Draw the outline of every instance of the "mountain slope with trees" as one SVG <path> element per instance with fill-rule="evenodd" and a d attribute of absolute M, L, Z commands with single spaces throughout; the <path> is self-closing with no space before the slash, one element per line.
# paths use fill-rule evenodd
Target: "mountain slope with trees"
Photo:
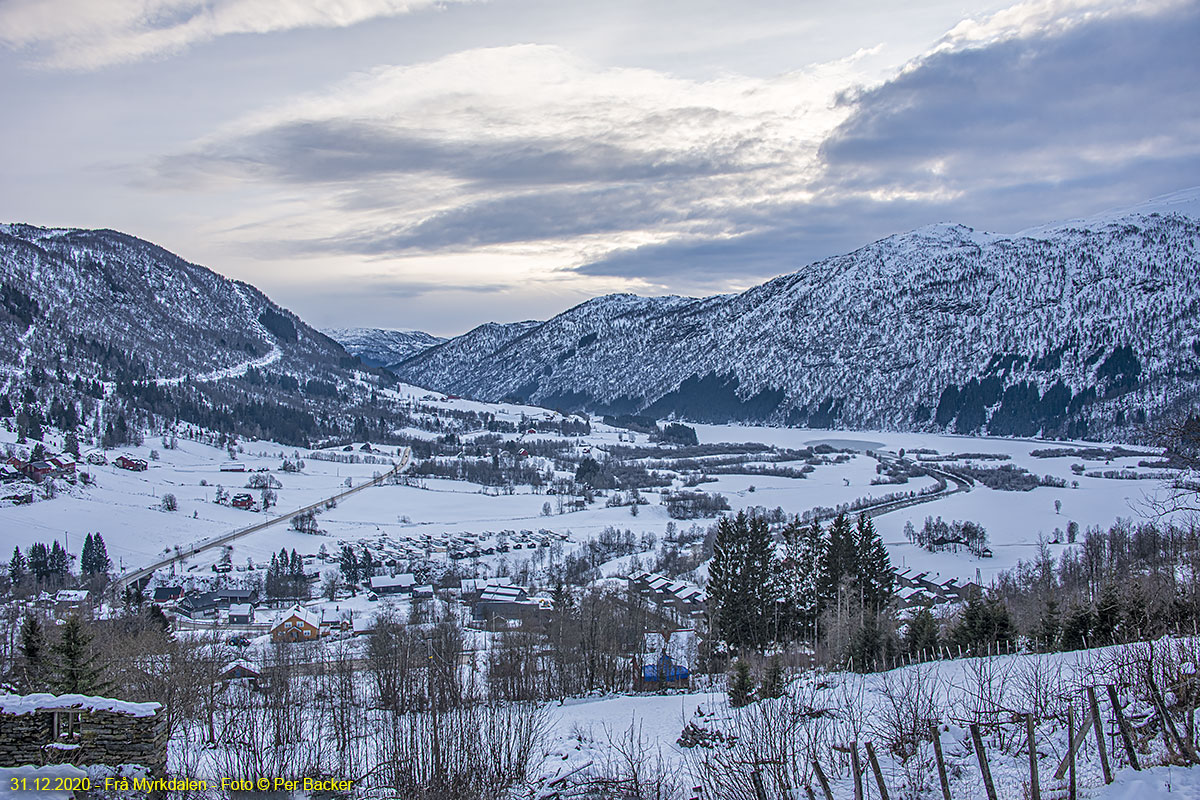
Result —
<path fill-rule="evenodd" d="M 1005 435 L 1123 436 L 1151 418 L 1194 403 L 1200 383 L 1200 202 L 1143 206 L 1010 236 L 981 233 L 960 225 L 937 224 L 876 242 L 849 254 L 821 261 L 738 294 L 700 299 L 611 295 L 585 302 L 543 323 L 484 326 L 415 356 L 394 368 L 401 379 L 431 388 L 492 401 L 506 398 L 607 413 L 640 413 L 709 422 L 744 420 L 794 425 L 896 428 Z"/>

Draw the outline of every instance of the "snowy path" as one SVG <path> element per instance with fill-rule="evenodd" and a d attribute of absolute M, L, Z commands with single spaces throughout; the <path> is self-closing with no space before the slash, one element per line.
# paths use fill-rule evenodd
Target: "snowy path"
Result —
<path fill-rule="evenodd" d="M 281 358 L 282 352 L 272 334 L 257 319 L 241 286 L 236 284 L 235 288 L 248 318 L 255 320 L 255 325 L 259 333 L 265 341 L 271 342 L 271 350 L 264 356 L 210 372 L 198 375 L 187 375 L 171 378 L 160 378 L 155 380 L 156 385 L 161 386 L 178 385 L 187 380 L 199 382 L 210 382 L 230 378 L 243 374 L 249 369 L 258 369 L 276 362 Z"/>

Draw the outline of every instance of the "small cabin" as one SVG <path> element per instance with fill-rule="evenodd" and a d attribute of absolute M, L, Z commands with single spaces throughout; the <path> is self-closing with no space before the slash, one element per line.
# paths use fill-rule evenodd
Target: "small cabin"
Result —
<path fill-rule="evenodd" d="M 228 617 L 229 624 L 244 625 L 252 624 L 254 620 L 254 610 L 252 605 L 248 603 L 237 603 L 229 605 Z"/>

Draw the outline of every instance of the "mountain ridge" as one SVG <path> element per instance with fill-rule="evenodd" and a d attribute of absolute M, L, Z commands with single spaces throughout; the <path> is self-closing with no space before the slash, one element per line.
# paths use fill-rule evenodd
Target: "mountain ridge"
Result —
<path fill-rule="evenodd" d="M 952 223 L 937 223 L 879 240 L 847 254 L 824 259 L 740 293 L 702 298 L 607 296 L 592 299 L 541 323 L 522 323 L 519 331 L 493 327 L 485 344 L 470 332 L 397 365 L 396 373 L 406 381 L 483 400 L 509 399 L 610 413 L 644 413 L 710 422 L 753 421 L 794 425 L 940 429 L 969 433 L 1084 436 L 1125 430 L 1195 399 L 1200 371 L 1200 325 L 1197 321 L 1198 190 L 1185 190 L 1130 209 L 1033 229 L 1035 235 L 987 233 Z"/>

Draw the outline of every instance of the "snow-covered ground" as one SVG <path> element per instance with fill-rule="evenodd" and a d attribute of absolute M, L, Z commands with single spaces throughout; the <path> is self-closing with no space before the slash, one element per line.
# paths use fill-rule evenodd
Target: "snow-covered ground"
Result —
<path fill-rule="evenodd" d="M 810 736 L 824 743 L 816 753 L 832 783 L 835 797 L 852 797 L 853 782 L 847 759 L 829 749 L 858 740 L 867 784 L 874 784 L 862 747 L 873 740 L 891 796 L 910 797 L 906 789 L 920 784 L 924 797 L 939 797 L 931 742 L 926 738 L 917 753 L 904 764 L 886 747 L 894 698 L 941 720 L 941 741 L 949 771 L 951 796 L 959 800 L 985 800 L 986 795 L 967 725 L 980 708 L 1003 708 L 998 726 L 982 726 L 984 745 L 999 798 L 1028 798 L 1029 767 L 1023 713 L 1035 715 L 1039 773 L 1043 797 L 1065 797 L 1066 780 L 1053 778 L 1067 751 L 1066 707 L 1073 704 L 1078 725 L 1085 713 L 1083 687 L 1108 680 L 1109 662 L 1122 648 L 945 661 L 868 675 L 848 673 L 804 673 L 789 686 L 790 699 L 761 701 L 733 710 L 722 692 L 577 698 L 550 707 L 550 744 L 542 771 L 548 781 L 590 764 L 593 770 L 610 769 L 627 741 L 637 742 L 647 768 L 661 757 L 666 774 L 695 776 L 699 761 L 713 756 L 714 750 L 680 746 L 680 734 L 690 722 L 705 730 L 746 735 L 749 730 L 791 731 L 773 741 L 769 735 L 752 750 L 754 757 L 770 759 L 786 751 L 803 761 Z M 1145 798 L 1200 798 L 1200 770 L 1158 765 L 1139 773 L 1128 766 L 1102 692 L 1101 715 L 1117 780 L 1106 787 L 1093 735 L 1077 754 L 1080 797 L 1102 800 L 1141 800 Z M 1162 763 L 1161 740 L 1153 740 L 1141 757 L 1143 766 Z M 1153 714 L 1148 703 L 1122 696 L 1126 715 Z M 1053 688 L 1053 701 L 1039 705 L 1032 690 L 1037 685 Z M 820 716 L 797 723 L 791 714 L 816 710 Z M 750 752 L 737 752 L 732 763 L 743 765 Z M 868 786 L 867 797 L 879 797 L 874 785 Z M 917 695 L 927 696 L 933 703 L 924 707 Z M 816 793 L 821 796 L 816 780 L 808 777 Z"/>
<path fill-rule="evenodd" d="M 0 546 L 7 553 L 39 541 L 60 540 L 77 554 L 87 533 L 101 532 L 118 571 L 158 561 L 169 551 L 263 520 L 261 515 L 214 503 L 217 486 L 238 493 L 256 470 L 267 469 L 282 482 L 273 513 L 297 508 L 320 500 L 389 468 L 387 464 L 341 463 L 305 457 L 306 452 L 266 442 L 244 442 L 236 456 L 248 473 L 221 472 L 230 459 L 226 450 L 179 438 L 177 450 L 164 448 L 160 437 L 148 437 L 144 445 L 110 451 L 108 466 L 79 465 L 95 477 L 94 485 L 66 487 L 53 499 L 41 499 L 30 505 L 0 507 Z M 896 567 L 929 572 L 940 580 L 988 578 L 1036 555 L 1039 538 L 1061 540 L 1055 551 L 1067 546 L 1064 532 L 1072 520 L 1081 527 L 1111 525 L 1117 518 L 1145 518 L 1149 501 L 1162 486 L 1158 480 L 1116 480 L 1075 474 L 1070 468 L 1079 458 L 1034 458 L 1031 450 L 1069 446 L 1063 443 L 906 433 L 829 431 L 725 425 L 696 425 L 701 443 L 752 442 L 795 449 L 818 443 L 863 450 L 931 449 L 941 454 L 986 453 L 1009 455 L 1010 461 L 974 461 L 983 467 L 1006 463 L 1067 481 L 1067 488 L 1039 487 L 1028 492 L 998 491 L 977 484 L 972 490 L 882 515 L 876 520 Z M 464 481 L 425 479 L 414 485 L 381 486 L 358 494 L 318 517 L 319 535 L 299 533 L 283 523 L 233 542 L 233 565 L 261 564 L 281 548 L 312 554 L 322 546 L 335 553 L 341 542 L 367 543 L 373 548 L 431 540 L 434 553 L 452 537 L 471 535 L 482 544 L 495 542 L 503 532 L 551 531 L 562 543 L 564 553 L 610 526 L 662 538 L 670 519 L 655 490 L 643 490 L 646 501 L 635 518 L 628 507 L 605 507 L 603 498 L 582 511 L 559 514 L 556 498 L 519 486 L 512 495 Z M 804 479 L 759 475 L 721 475 L 695 488 L 724 495 L 733 509 L 781 507 L 788 514 L 932 486 L 934 480 L 920 477 L 902 485 L 871 485 L 877 461 L 860 453 L 841 464 L 822 465 Z M 987 529 L 993 557 L 980 559 L 965 553 L 929 553 L 910 544 L 902 534 L 907 521 L 919 528 L 929 515 L 978 521 Z M 401 386 L 397 394 L 425 404 L 495 413 L 499 419 L 546 418 L 555 413 L 533 407 L 450 399 L 417 388 Z M 628 443 L 628 433 L 594 422 L 591 435 L 569 441 L 580 452 L 590 447 L 601 460 L 610 447 Z M 494 571 L 502 557 L 512 566 L 529 557 L 529 548 L 485 557 L 471 564 Z M 1135 469 L 1140 456 L 1084 462 L 1087 470 Z M 148 472 L 127 472 L 110 463 L 121 452 L 149 460 Z M 214 548 L 186 562 L 184 569 L 206 571 L 222 554 Z M 282 462 L 299 454 L 306 461 L 302 473 L 281 473 Z M 164 493 L 176 495 L 178 511 L 160 510 Z M 396 448 L 386 448 L 373 457 L 384 462 L 396 460 Z M 521 441 L 555 438 L 551 434 L 509 434 Z M 15 443 L 14 433 L 0 431 L 0 446 Z M 331 457 L 351 455 L 333 448 Z"/>

